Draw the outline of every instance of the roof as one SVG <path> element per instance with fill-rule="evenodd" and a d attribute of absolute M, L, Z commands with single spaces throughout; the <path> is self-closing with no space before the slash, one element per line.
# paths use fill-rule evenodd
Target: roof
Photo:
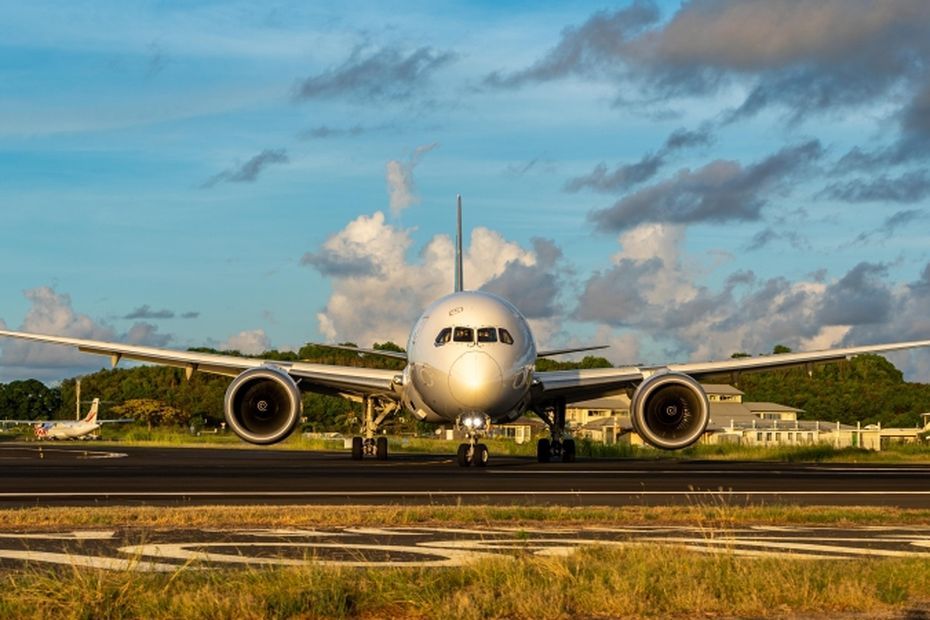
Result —
<path fill-rule="evenodd" d="M 731 385 L 725 384 L 701 384 L 707 394 L 726 395 L 743 395 L 744 392 Z"/>
<path fill-rule="evenodd" d="M 567 409 L 623 410 L 629 410 L 630 406 L 630 399 L 624 395 L 614 396 L 575 402 L 567 405 Z"/>
<path fill-rule="evenodd" d="M 768 402 L 744 402 L 743 405 L 747 407 L 750 411 L 757 412 L 804 412 L 804 409 L 794 408 L 789 406 Z"/>

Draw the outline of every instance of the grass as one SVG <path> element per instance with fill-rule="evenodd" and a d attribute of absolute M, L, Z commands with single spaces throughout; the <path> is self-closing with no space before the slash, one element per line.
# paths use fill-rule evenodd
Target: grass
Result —
<path fill-rule="evenodd" d="M 879 452 L 857 448 L 836 448 L 828 444 L 768 446 L 743 446 L 732 444 L 699 444 L 680 451 L 668 452 L 647 447 L 618 444 L 609 445 L 580 438 L 577 442 L 577 455 L 582 458 L 624 458 L 658 460 L 665 459 L 732 460 L 780 462 L 853 463 L 930 463 L 930 444 L 895 444 Z M 126 429 L 105 428 L 102 435 L 105 443 L 130 446 L 254 448 L 231 433 L 205 433 L 195 436 L 182 429 L 157 427 L 151 430 L 138 426 Z M 458 442 L 421 437 L 393 437 L 389 438 L 390 451 L 400 453 L 453 454 Z M 289 439 L 266 449 L 333 451 L 347 451 L 341 439 L 312 438 L 302 433 L 295 433 Z M 532 457 L 536 454 L 536 442 L 519 444 L 507 439 L 488 439 L 483 441 L 488 445 L 492 455 Z"/>
<path fill-rule="evenodd" d="M 911 509 L 887 507 L 804 507 L 788 505 L 766 505 L 736 506 L 721 501 L 686 506 L 567 507 L 547 506 L 399 506 L 309 506 L 305 505 L 277 506 L 171 506 L 31 507 L 0 509 L 0 531 L 53 530 L 68 528 L 130 527 L 137 528 L 268 527 L 317 527 L 396 526 L 550 526 L 569 527 L 664 524 L 698 526 L 707 529 L 754 525 L 881 526 L 930 526 L 930 509 Z"/>
<path fill-rule="evenodd" d="M 484 618 L 675 617 L 713 616 L 762 617 L 849 613 L 876 615 L 904 609 L 930 598 L 930 560 L 811 561 L 778 559 L 740 559 L 730 554 L 703 555 L 673 547 L 641 546 L 617 547 L 592 546 L 565 557 L 502 557 L 451 569 L 352 569 L 312 566 L 293 568 L 197 571 L 187 567 L 167 576 L 77 569 L 62 575 L 60 570 L 36 569 L 7 574 L 0 592 L 0 617 L 7 618 L 263 618 L 442 618 L 468 620 Z"/>

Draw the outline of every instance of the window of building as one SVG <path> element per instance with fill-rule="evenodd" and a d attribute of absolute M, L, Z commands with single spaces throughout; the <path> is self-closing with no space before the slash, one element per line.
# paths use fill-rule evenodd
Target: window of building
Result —
<path fill-rule="evenodd" d="M 510 333 L 505 328 L 500 328 L 499 333 L 500 341 L 505 344 L 510 345 L 514 344 L 514 340 Z"/>
<path fill-rule="evenodd" d="M 761 442 L 763 438 L 763 433 L 759 432 L 757 432 L 756 435 L 756 440 L 757 442 Z"/>
<path fill-rule="evenodd" d="M 767 432 L 766 435 L 766 442 L 768 442 L 772 441 L 772 434 L 771 432 Z"/>
<path fill-rule="evenodd" d="M 491 327 L 483 327 L 477 329 L 477 341 L 480 343 L 486 343 L 497 342 L 497 332 L 495 328 Z"/>
<path fill-rule="evenodd" d="M 451 340 L 452 329 L 447 327 L 441 330 L 437 336 L 435 340 L 435 345 L 440 346 L 447 343 Z"/>
<path fill-rule="evenodd" d="M 474 331 L 472 328 L 464 327 L 455 327 L 453 335 L 453 340 L 456 342 L 474 342 Z"/>

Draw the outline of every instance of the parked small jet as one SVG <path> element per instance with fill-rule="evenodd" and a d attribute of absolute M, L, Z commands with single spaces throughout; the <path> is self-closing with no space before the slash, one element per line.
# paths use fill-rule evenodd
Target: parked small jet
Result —
<path fill-rule="evenodd" d="M 74 439 L 85 438 L 105 424 L 126 423 L 134 421 L 129 419 L 111 420 L 98 420 L 99 398 L 95 398 L 92 402 L 89 412 L 83 420 L 65 421 L 6 420 L 0 420 L 0 424 L 7 425 L 33 425 L 36 439 Z"/>
<path fill-rule="evenodd" d="M 930 346 L 927 340 L 705 362 L 541 372 L 534 369 L 537 358 L 605 347 L 601 346 L 538 350 L 527 320 L 511 302 L 485 291 L 464 291 L 462 267 L 462 211 L 459 197 L 453 292 L 430 305 L 413 325 L 404 353 L 352 348 L 357 352 L 403 359 L 406 364 L 403 372 L 302 362 L 287 362 L 140 346 L 67 337 L 0 330 L 0 336 L 75 347 L 82 352 L 109 356 L 114 367 L 122 358 L 185 368 L 188 377 L 198 370 L 233 377 L 223 401 L 227 424 L 241 439 L 256 444 L 272 444 L 286 439 L 298 425 L 302 412 L 301 390 L 344 397 L 362 403 L 364 414 L 362 436 L 353 438 L 352 457 L 360 460 L 364 454 L 387 459 L 387 438 L 377 435 L 378 427 L 387 417 L 404 408 L 421 421 L 456 425 L 468 439 L 458 448 L 458 464 L 485 466 L 489 450 L 481 442 L 491 424 L 512 421 L 527 411 L 533 411 L 549 426 L 550 436 L 537 442 L 538 461 L 574 461 L 576 445 L 566 429 L 565 411 L 567 403 L 622 393 L 631 394 L 631 426 L 647 443 L 671 451 L 689 446 L 701 439 L 709 420 L 710 405 L 700 382 L 723 375 L 733 381 L 742 373 L 788 367 L 808 367 L 861 355 Z"/>

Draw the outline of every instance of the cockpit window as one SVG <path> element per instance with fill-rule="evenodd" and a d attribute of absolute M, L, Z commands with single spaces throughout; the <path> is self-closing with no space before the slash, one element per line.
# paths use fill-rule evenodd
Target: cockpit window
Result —
<path fill-rule="evenodd" d="M 453 339 L 456 342 L 474 342 L 474 332 L 473 328 L 461 327 L 454 328 Z"/>
<path fill-rule="evenodd" d="M 496 342 L 497 338 L 496 329 L 492 327 L 477 328 L 477 341 L 480 343 L 485 343 Z"/>
<path fill-rule="evenodd" d="M 441 330 L 437 336 L 435 340 L 435 345 L 440 346 L 447 343 L 451 340 L 452 329 L 447 327 Z"/>
<path fill-rule="evenodd" d="M 503 344 L 512 345 L 514 342 L 513 338 L 509 332 L 503 328 L 499 329 L 500 340 Z"/>

